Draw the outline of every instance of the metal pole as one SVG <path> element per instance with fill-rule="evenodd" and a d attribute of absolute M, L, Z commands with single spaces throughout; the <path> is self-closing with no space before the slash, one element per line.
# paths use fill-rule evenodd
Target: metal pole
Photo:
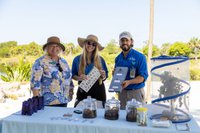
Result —
<path fill-rule="evenodd" d="M 149 45 L 148 50 L 148 61 L 147 59 L 148 70 L 149 76 L 147 82 L 147 95 L 146 100 L 148 104 L 151 100 L 151 87 L 152 89 L 151 80 L 151 71 L 150 73 L 151 67 L 151 63 L 152 53 L 153 37 L 154 21 L 154 0 L 150 0 L 150 19 L 149 30 L 149 34 L 148 47 Z"/>

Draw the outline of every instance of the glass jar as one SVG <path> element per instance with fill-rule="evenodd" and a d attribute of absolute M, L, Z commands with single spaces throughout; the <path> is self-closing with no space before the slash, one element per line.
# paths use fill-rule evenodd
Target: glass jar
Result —
<path fill-rule="evenodd" d="M 117 120 L 119 117 L 120 103 L 121 102 L 113 97 L 112 98 L 112 99 L 107 100 L 105 104 L 105 111 L 104 118 L 110 120 Z"/>
<path fill-rule="evenodd" d="M 140 107 L 141 103 L 140 102 L 135 100 L 136 99 L 131 99 L 133 100 L 128 101 L 126 107 L 126 120 L 132 122 L 136 122 L 137 116 L 137 108 Z"/>
<path fill-rule="evenodd" d="M 148 109 L 143 107 L 139 107 L 138 109 L 137 107 L 137 122 L 139 126 L 147 126 L 147 111 Z"/>
<path fill-rule="evenodd" d="M 95 118 L 97 115 L 97 111 L 96 113 L 97 107 L 97 103 L 96 99 L 91 98 L 91 96 L 88 96 L 86 100 L 85 98 L 83 101 L 83 118 Z"/>

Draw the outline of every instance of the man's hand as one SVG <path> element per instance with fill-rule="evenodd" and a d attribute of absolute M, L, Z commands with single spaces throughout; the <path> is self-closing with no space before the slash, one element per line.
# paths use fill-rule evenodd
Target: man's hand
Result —
<path fill-rule="evenodd" d="M 126 88 L 130 83 L 130 81 L 128 80 L 126 80 L 122 82 L 122 89 Z"/>

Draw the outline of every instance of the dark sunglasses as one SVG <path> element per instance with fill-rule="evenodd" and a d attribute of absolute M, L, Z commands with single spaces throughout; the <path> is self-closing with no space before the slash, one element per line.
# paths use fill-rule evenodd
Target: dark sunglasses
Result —
<path fill-rule="evenodd" d="M 96 47 L 97 43 L 88 41 L 87 43 L 90 47 L 91 44 L 93 47 Z"/>
<path fill-rule="evenodd" d="M 56 66 L 57 66 L 59 71 L 62 72 L 63 70 L 59 63 L 57 63 Z"/>

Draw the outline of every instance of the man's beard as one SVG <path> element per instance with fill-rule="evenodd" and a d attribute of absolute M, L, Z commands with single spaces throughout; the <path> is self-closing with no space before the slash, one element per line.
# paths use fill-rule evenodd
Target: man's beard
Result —
<path fill-rule="evenodd" d="M 127 47 L 125 47 L 123 46 L 127 44 L 125 44 L 121 46 L 121 49 L 125 52 L 129 51 L 131 47 L 127 45 Z"/>

